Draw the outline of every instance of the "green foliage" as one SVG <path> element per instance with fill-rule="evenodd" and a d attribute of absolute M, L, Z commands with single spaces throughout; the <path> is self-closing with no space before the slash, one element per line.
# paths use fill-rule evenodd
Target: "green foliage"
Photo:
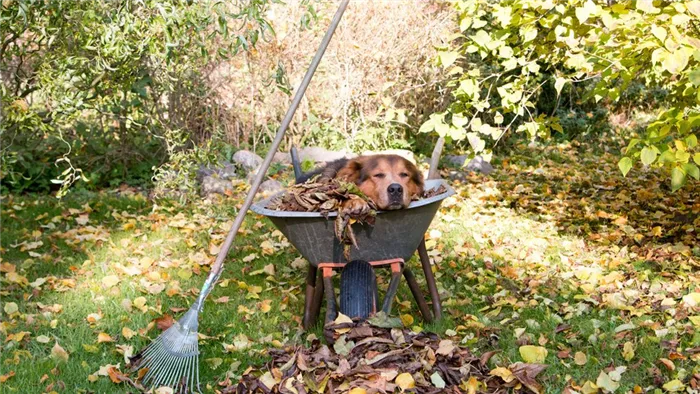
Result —
<path fill-rule="evenodd" d="M 2 92 L 3 115 L 2 130 L 2 185 L 12 190 L 46 190 L 51 182 L 60 187 L 59 197 L 79 178 L 99 186 L 131 179 L 146 181 L 152 175 L 151 168 L 162 163 L 179 149 L 188 147 L 196 134 L 211 134 L 214 101 L 205 82 L 204 70 L 215 60 L 228 57 L 249 48 L 273 29 L 261 16 L 270 0 L 252 0 L 239 10 L 222 2 L 206 1 L 202 2 L 154 0 L 112 3 L 102 0 L 73 1 L 47 0 L 3 0 L 0 18 L 2 25 L 1 70 L 3 74 Z M 171 139 L 185 131 L 185 138 Z"/>
<path fill-rule="evenodd" d="M 676 190 L 698 171 L 698 162 L 693 160 L 699 152 L 696 134 L 700 124 L 700 1 L 668 3 L 655 0 L 622 1 L 614 3 L 577 0 L 563 4 L 552 1 L 514 0 L 495 2 L 484 0 L 452 0 L 453 6 L 457 12 L 460 32 L 451 37 L 449 44 L 441 49 L 437 60 L 453 78 L 451 83 L 453 102 L 446 111 L 434 114 L 421 127 L 420 132 L 434 132 L 451 140 L 467 140 L 474 152 L 490 157 L 492 148 L 510 131 L 523 132 L 531 139 L 548 137 L 553 133 L 563 133 L 567 125 L 557 111 L 562 97 L 573 89 L 585 88 L 582 100 L 597 105 L 629 102 L 634 95 L 626 92 L 631 87 L 637 88 L 642 80 L 646 89 L 662 99 L 662 108 L 655 120 L 647 126 L 644 138 L 631 141 L 619 166 L 626 174 L 638 160 L 645 165 L 664 167 L 671 170 L 672 189 Z M 552 85 L 557 95 L 548 108 L 541 108 L 542 95 L 548 85 Z"/>

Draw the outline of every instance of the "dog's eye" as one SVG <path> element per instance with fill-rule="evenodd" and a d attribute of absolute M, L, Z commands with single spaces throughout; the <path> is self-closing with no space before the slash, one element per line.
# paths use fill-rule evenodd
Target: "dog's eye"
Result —
<path fill-rule="evenodd" d="M 405 178 L 409 176 L 409 174 L 404 172 L 399 174 L 401 175 L 400 176 L 403 178 Z"/>
<path fill-rule="evenodd" d="M 379 174 L 375 174 L 374 177 L 380 179 L 381 179 L 385 178 L 385 174 L 381 173 L 377 173 Z"/>

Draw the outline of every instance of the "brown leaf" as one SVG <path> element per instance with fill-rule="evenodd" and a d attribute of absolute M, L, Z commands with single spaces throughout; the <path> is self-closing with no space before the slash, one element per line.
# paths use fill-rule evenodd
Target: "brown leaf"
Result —
<path fill-rule="evenodd" d="M 535 379 L 538 374 L 548 367 L 546 364 L 530 364 L 518 362 L 508 367 L 516 378 L 519 381 L 530 390 L 537 394 L 541 392 L 542 387 Z"/>
<path fill-rule="evenodd" d="M 167 314 L 155 319 L 155 320 L 157 328 L 161 330 L 162 331 L 164 331 L 168 329 L 174 324 L 174 320 L 172 316 L 168 314 Z"/>

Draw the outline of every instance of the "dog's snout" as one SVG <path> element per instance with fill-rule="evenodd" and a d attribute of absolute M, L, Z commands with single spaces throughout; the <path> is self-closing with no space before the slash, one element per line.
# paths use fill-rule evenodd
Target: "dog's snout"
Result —
<path fill-rule="evenodd" d="M 403 193 L 403 188 L 400 184 L 396 183 L 392 183 L 394 184 L 389 185 L 388 189 L 387 189 L 390 196 L 401 196 Z"/>

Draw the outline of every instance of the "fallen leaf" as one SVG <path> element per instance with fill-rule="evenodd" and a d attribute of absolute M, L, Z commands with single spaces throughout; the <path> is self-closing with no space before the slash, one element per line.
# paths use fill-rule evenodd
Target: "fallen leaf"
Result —
<path fill-rule="evenodd" d="M 131 329 L 130 328 L 125 326 L 125 327 L 122 328 L 122 336 L 128 340 L 132 338 L 135 334 L 136 336 L 136 332 Z"/>
<path fill-rule="evenodd" d="M 601 389 L 607 392 L 612 393 L 618 389 L 620 385 L 619 383 L 611 379 L 611 377 L 605 372 L 601 371 L 596 381 L 596 386 Z"/>
<path fill-rule="evenodd" d="M 588 360 L 587 356 L 585 353 L 578 351 L 580 352 L 576 352 L 574 356 L 574 361 L 576 365 L 582 366 L 586 364 Z"/>
<path fill-rule="evenodd" d="M 168 314 L 167 314 L 155 319 L 156 325 L 159 330 L 164 331 L 168 329 L 174 324 L 174 320 L 172 316 Z"/>
<path fill-rule="evenodd" d="M 683 302 L 687 305 L 692 307 L 696 306 L 700 306 L 700 293 L 696 292 L 694 292 L 686 295 L 682 298 Z"/>
<path fill-rule="evenodd" d="M 510 370 L 506 368 L 501 367 L 497 367 L 489 372 L 489 374 L 493 376 L 498 376 L 502 378 L 500 379 L 503 379 L 505 383 L 509 383 L 516 379 L 516 378 Z"/>
<path fill-rule="evenodd" d="M 118 284 L 120 281 L 119 277 L 116 275 L 108 275 L 110 276 L 105 276 L 102 280 L 103 285 L 108 288 L 112 287 Z"/>
<path fill-rule="evenodd" d="M 405 390 L 415 388 L 415 381 L 411 374 L 407 373 L 401 373 L 396 377 L 395 382 L 401 389 L 405 391 Z"/>
<path fill-rule="evenodd" d="M 51 355 L 54 360 L 59 361 L 63 361 L 67 362 L 69 358 L 69 353 L 64 349 L 56 342 L 54 346 L 51 351 Z"/>
<path fill-rule="evenodd" d="M 11 315 L 17 312 L 18 312 L 18 305 L 14 302 L 9 302 L 4 305 L 4 310 L 6 314 Z"/>
<path fill-rule="evenodd" d="M 431 381 L 436 388 L 441 388 L 439 389 L 445 388 L 446 384 L 445 382 L 439 374 L 438 372 L 434 372 L 431 376 Z"/>
<path fill-rule="evenodd" d="M 109 334 L 102 332 L 98 334 L 98 338 L 97 342 L 99 343 L 112 342 L 113 340 L 113 339 Z"/>
<path fill-rule="evenodd" d="M 520 346 L 519 351 L 521 356 L 524 361 L 528 363 L 544 363 L 545 360 L 548 353 L 547 349 L 543 347 L 530 345 Z"/>
<path fill-rule="evenodd" d="M 4 383 L 9 379 L 14 376 L 15 376 L 15 372 L 14 371 L 10 371 L 9 373 L 2 375 L 0 375 L 0 383 Z"/>
<path fill-rule="evenodd" d="M 44 344 L 49 343 L 50 339 L 48 336 L 44 335 L 41 335 L 36 338 L 36 340 L 37 342 L 42 343 Z"/>
<path fill-rule="evenodd" d="M 677 378 L 666 383 L 662 386 L 663 389 L 668 391 L 671 392 L 679 392 L 684 390 L 685 389 L 685 385 L 679 380 Z"/>

